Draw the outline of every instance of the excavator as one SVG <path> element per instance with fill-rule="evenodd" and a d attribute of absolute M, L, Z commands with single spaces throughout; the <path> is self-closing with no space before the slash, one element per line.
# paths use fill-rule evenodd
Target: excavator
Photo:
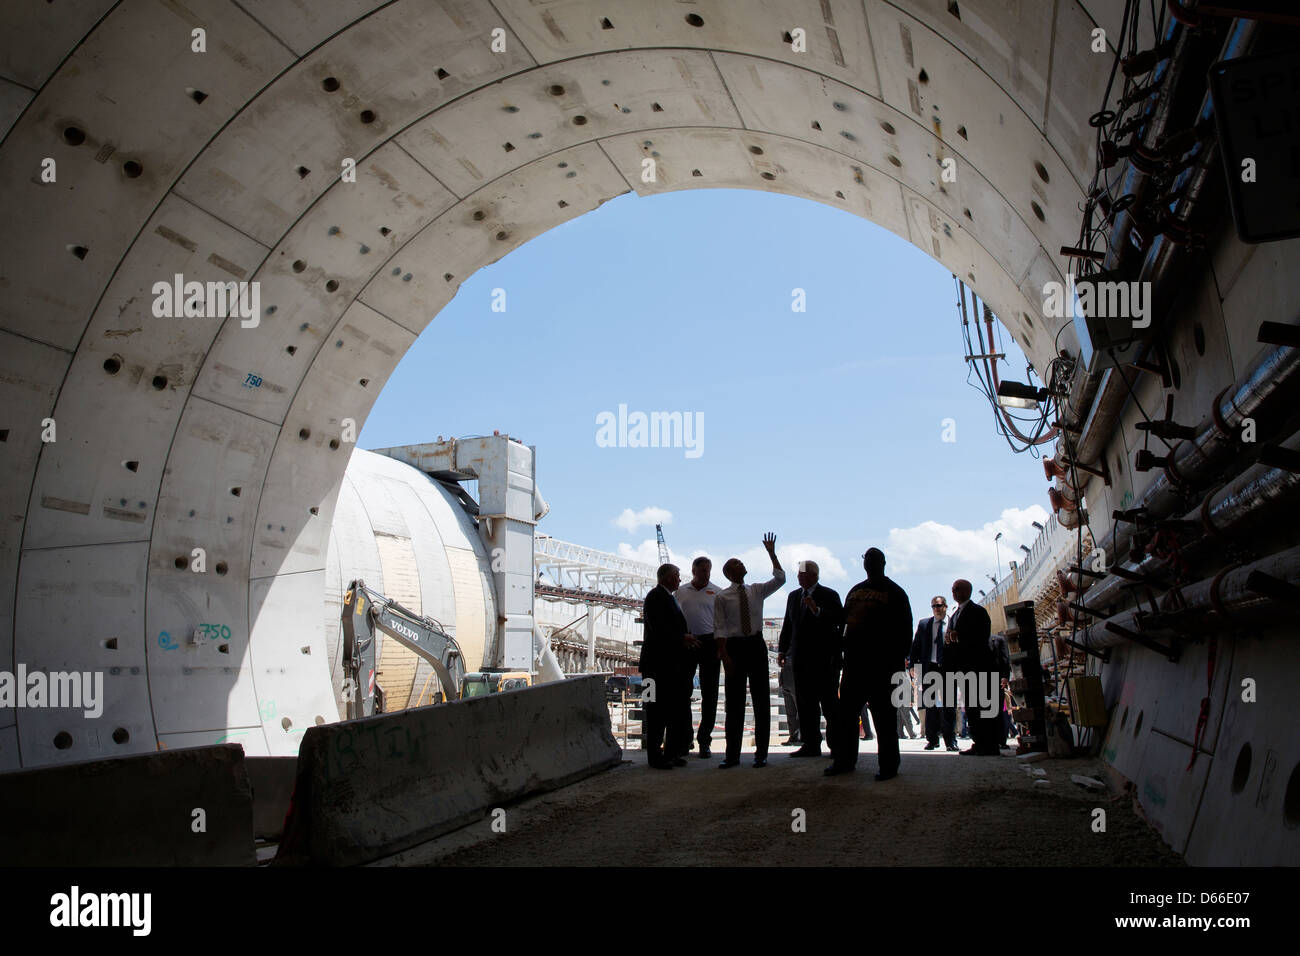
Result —
<path fill-rule="evenodd" d="M 398 603 L 367 587 L 362 579 L 355 579 L 349 585 L 344 597 L 342 613 L 344 681 L 343 690 L 349 720 L 384 713 L 383 687 L 376 682 L 377 631 L 391 637 L 430 663 L 438 677 L 442 690 L 442 702 L 459 696 L 465 675 L 461 651 L 455 640 L 434 619 L 416 614 Z"/>

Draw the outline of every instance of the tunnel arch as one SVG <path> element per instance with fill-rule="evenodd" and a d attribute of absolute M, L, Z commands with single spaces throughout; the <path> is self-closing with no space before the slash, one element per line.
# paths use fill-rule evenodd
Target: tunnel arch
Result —
<path fill-rule="evenodd" d="M 1090 61 L 1089 31 L 1117 15 L 1112 3 L 1059 0 L 1051 17 L 965 0 L 960 20 L 937 0 L 903 4 L 850 0 L 755 5 L 591 2 L 351 1 L 303 16 L 289 0 L 265 4 L 258 21 L 227 1 L 87 3 L 73 9 L 5 11 L 7 36 L 32 38 L 26 50 L 10 52 L 1 102 L 13 122 L 0 146 L 0 200 L 24 226 L 3 236 L 3 390 L 14 422 L 4 456 L 6 521 L 0 547 L 0 660 L 39 669 L 104 670 L 104 716 L 93 723 L 53 710 L 9 711 L 0 722 L 0 770 L 236 738 L 252 753 L 295 753 L 299 731 L 333 707 L 319 608 L 333 508 L 347 463 L 346 418 L 357 431 L 394 366 L 467 276 L 520 244 L 618 194 L 720 186 L 781 191 L 855 212 L 913 242 L 981 292 L 1039 369 L 1052 356 L 1054 327 L 1027 326 L 1045 282 L 1062 279 L 1055 250 L 1074 241 L 1093 142 L 1086 118 L 1101 100 L 1105 76 Z M 234 317 L 156 318 L 153 285 L 177 275 L 205 282 L 259 282 L 261 311 L 251 329 Z M 230 629 L 225 651 L 192 634 L 204 625 Z M 806 23 L 809 52 L 793 53 L 784 35 Z M 207 573 L 181 565 L 203 547 Z M 205 29 L 206 53 L 191 51 L 192 30 Z M 56 160 L 57 180 L 41 181 L 43 159 Z M 356 160 L 356 183 L 340 179 L 345 158 Z M 41 421 L 54 419 L 58 439 L 43 443 Z M 944 158 L 956 160 L 956 182 L 943 181 Z M 496 29 L 504 30 L 505 52 L 491 51 Z"/>

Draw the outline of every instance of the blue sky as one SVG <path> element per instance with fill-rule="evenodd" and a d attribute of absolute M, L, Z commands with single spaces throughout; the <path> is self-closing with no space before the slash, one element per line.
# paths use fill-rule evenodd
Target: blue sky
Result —
<path fill-rule="evenodd" d="M 1035 458 L 1013 454 L 995 430 L 988 402 L 968 384 L 951 273 L 923 252 L 867 220 L 810 201 L 759 191 L 689 190 L 652 197 L 622 196 L 531 241 L 469 279 L 406 355 L 377 401 L 357 444 L 371 448 L 502 431 L 538 448 L 538 485 L 552 507 L 538 530 L 559 538 L 657 563 L 653 524 L 660 519 L 674 560 L 686 567 L 699 552 L 720 561 L 737 554 L 756 580 L 767 577 L 760 536 L 774 530 L 792 588 L 796 559 L 819 560 L 823 583 L 843 593 L 863 577 L 860 556 L 871 545 L 886 551 L 888 573 L 908 591 L 915 616 L 927 615 L 929 598 L 963 575 L 987 590 L 995 565 L 994 535 L 1001 530 L 1001 571 L 1036 534 L 1029 521 L 1046 522 L 1046 482 Z M 597 440 L 599 414 L 617 416 L 620 404 L 632 412 L 680 412 L 703 425 L 695 447 L 601 447 Z M 1024 381 L 1025 359 L 1004 332 L 1002 377 Z M 806 313 L 791 311 L 795 288 L 806 291 Z M 504 289 L 506 312 L 492 312 L 493 289 Z M 944 419 L 954 419 L 956 441 L 943 442 Z M 774 594 L 764 611 L 779 616 L 784 599 Z"/>

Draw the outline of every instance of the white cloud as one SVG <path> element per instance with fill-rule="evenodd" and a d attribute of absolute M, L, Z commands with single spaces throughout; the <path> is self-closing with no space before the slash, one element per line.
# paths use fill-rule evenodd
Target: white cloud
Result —
<path fill-rule="evenodd" d="M 627 508 L 612 522 L 625 530 L 630 534 L 634 533 L 641 527 L 672 523 L 672 513 L 660 507 L 650 506 L 637 511 Z"/>
<path fill-rule="evenodd" d="M 1010 508 L 1003 510 L 999 518 L 975 529 L 962 529 L 932 521 L 926 521 L 911 527 L 891 529 L 886 547 L 887 573 L 919 575 L 930 574 L 945 574 L 978 582 L 993 570 L 1001 558 L 1000 575 L 1007 573 L 1009 561 L 1024 558 L 1019 544 L 1031 545 L 1039 532 L 1030 522 L 1046 523 L 1049 516 L 1043 507 L 1034 505 L 1026 509 Z M 994 538 L 1000 531 L 1004 537 L 995 545 Z"/>

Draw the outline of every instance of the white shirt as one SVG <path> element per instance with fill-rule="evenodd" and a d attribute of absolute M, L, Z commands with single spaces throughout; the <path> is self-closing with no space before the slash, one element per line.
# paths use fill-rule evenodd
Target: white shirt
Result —
<path fill-rule="evenodd" d="M 676 594 L 680 605 L 686 618 L 688 633 L 697 636 L 712 634 L 714 630 L 714 599 L 723 589 L 711 581 L 707 582 L 704 588 L 696 589 L 693 583 L 689 581 L 680 586 Z"/>
<path fill-rule="evenodd" d="M 763 600 L 784 585 L 787 576 L 782 569 L 775 569 L 772 579 L 761 584 L 745 584 L 748 601 L 750 631 L 744 632 L 740 616 L 740 605 L 739 586 L 734 584 L 717 594 L 714 601 L 713 622 L 715 636 L 724 638 L 748 636 L 761 633 L 763 624 Z"/>

